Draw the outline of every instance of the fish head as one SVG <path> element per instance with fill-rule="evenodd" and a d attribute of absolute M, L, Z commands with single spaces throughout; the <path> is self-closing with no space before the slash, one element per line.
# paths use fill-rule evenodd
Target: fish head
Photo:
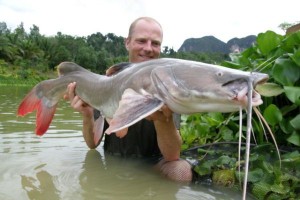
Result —
<path fill-rule="evenodd" d="M 230 96 L 227 96 L 229 100 L 244 108 L 248 105 L 249 101 L 248 100 L 248 94 L 252 89 L 252 95 L 251 100 L 252 106 L 258 106 L 262 104 L 263 102 L 260 95 L 255 89 L 257 85 L 265 83 L 268 79 L 269 78 L 268 74 L 261 73 L 257 72 L 246 72 L 238 70 L 234 70 L 227 68 L 223 68 L 222 71 L 217 74 L 217 76 L 219 76 L 219 80 L 215 81 L 221 83 L 221 85 L 220 90 L 218 90 L 222 95 L 222 92 L 225 96 L 227 94 Z"/>
<path fill-rule="evenodd" d="M 268 79 L 268 75 L 266 74 L 255 72 L 247 72 L 209 64 L 198 62 L 182 60 L 176 60 L 172 59 L 169 63 L 163 66 L 155 68 L 152 72 L 151 77 L 160 98 L 175 112 L 190 114 L 188 113 L 205 112 L 231 112 L 239 110 L 241 107 L 245 108 L 248 104 L 248 99 L 247 95 L 250 89 L 254 88 L 258 84 L 265 83 Z M 263 103 L 261 97 L 254 89 L 251 101 L 252 106 L 257 106 Z"/>

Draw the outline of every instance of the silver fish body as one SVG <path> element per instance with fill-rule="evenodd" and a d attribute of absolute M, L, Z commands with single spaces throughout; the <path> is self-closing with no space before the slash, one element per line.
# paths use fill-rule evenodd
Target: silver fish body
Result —
<path fill-rule="evenodd" d="M 267 74 L 252 72 L 248 72 L 227 68 L 221 66 L 186 60 L 167 58 L 162 58 L 138 63 L 132 63 L 129 67 L 110 77 L 96 74 L 89 71 L 81 67 L 74 63 L 66 62 L 61 63 L 58 67 L 60 77 L 56 79 L 43 81 L 36 86 L 32 95 L 36 95 L 41 100 L 45 107 L 50 108 L 56 105 L 58 101 L 66 91 L 67 85 L 72 82 L 76 81 L 76 94 L 92 107 L 100 111 L 103 116 L 107 118 L 111 118 L 115 123 L 110 127 L 108 133 L 117 131 L 127 127 L 158 110 L 165 104 L 175 113 L 184 114 L 189 114 L 203 112 L 230 112 L 239 110 L 241 107 L 246 108 L 248 100 L 247 96 L 248 82 L 255 88 L 256 85 L 264 82 L 269 78 Z M 262 101 L 259 94 L 254 91 L 251 101 L 253 106 L 261 105 Z M 24 107 L 22 102 L 19 108 L 19 115 L 27 114 L 22 111 Z M 25 97 L 24 101 L 28 103 Z"/>

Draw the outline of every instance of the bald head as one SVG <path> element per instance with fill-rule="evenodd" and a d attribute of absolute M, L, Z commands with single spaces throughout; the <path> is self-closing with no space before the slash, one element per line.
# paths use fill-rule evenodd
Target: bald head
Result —
<path fill-rule="evenodd" d="M 163 33 L 161 25 L 154 19 L 149 17 L 142 17 L 135 20 L 130 26 L 128 36 L 125 41 L 126 48 L 129 54 L 129 62 L 140 62 L 152 59 L 158 58 L 160 54 L 162 41 L 163 37 Z"/>
<path fill-rule="evenodd" d="M 143 21 L 150 24 L 156 24 L 161 30 L 161 35 L 163 38 L 163 32 L 161 24 L 156 20 L 154 18 L 148 17 L 141 17 L 139 18 L 138 18 L 132 22 L 129 28 L 128 37 L 129 39 L 132 36 L 135 29 L 135 28 L 139 22 Z"/>

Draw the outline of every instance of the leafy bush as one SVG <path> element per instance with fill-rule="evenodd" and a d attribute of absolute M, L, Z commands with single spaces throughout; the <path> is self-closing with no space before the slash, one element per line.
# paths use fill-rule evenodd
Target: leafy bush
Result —
<path fill-rule="evenodd" d="M 256 43 L 253 46 L 238 54 L 230 54 L 231 61 L 224 61 L 221 65 L 232 68 L 248 71 L 258 71 L 269 74 L 270 78 L 268 83 L 256 89 L 263 95 L 263 105 L 259 106 L 259 109 L 265 119 L 281 149 L 288 149 L 288 151 L 281 152 L 281 162 L 274 153 L 274 141 L 270 139 L 270 134 L 265 136 L 265 129 L 257 117 L 254 115 L 252 121 L 254 137 L 256 144 L 255 148 L 252 147 L 250 158 L 250 165 L 248 181 L 253 195 L 259 199 L 292 199 L 300 196 L 300 172 L 299 168 L 300 154 L 296 149 L 300 147 L 300 53 L 300 32 L 295 33 L 283 36 L 271 31 L 267 31 L 258 35 Z M 237 136 L 239 127 L 238 117 L 238 113 L 227 114 L 213 113 L 182 116 L 182 121 L 181 132 L 184 143 L 182 147 L 183 151 L 183 155 L 193 149 L 198 149 L 198 163 L 195 167 L 195 171 L 198 172 L 200 178 L 209 176 L 216 183 L 220 183 L 220 180 L 226 177 L 225 186 L 239 186 L 239 176 L 243 176 L 243 173 L 238 173 L 237 166 L 241 165 L 236 161 L 237 155 L 237 147 L 235 152 L 231 152 L 223 149 L 219 153 L 216 149 L 203 151 L 201 147 L 210 144 L 214 145 L 223 142 L 233 143 L 239 140 Z M 236 173 L 232 178 L 232 170 Z M 207 156 L 212 154 L 216 157 Z M 223 177 L 218 180 L 218 176 Z"/>
<path fill-rule="evenodd" d="M 300 113 L 299 115 L 300 105 L 300 32 L 297 32 L 290 35 L 284 36 L 279 35 L 271 31 L 267 31 L 258 35 L 256 44 L 246 50 L 242 53 L 237 55 L 232 55 L 233 62 L 226 61 L 222 65 L 230 67 L 234 66 L 236 68 L 251 71 L 259 71 L 270 74 L 270 82 L 274 83 L 268 85 L 271 87 L 265 87 L 269 90 L 273 90 L 273 94 L 264 98 L 264 105 L 260 106 L 261 112 L 268 123 L 280 144 L 286 146 L 292 145 L 300 146 Z M 271 93 L 272 91 L 267 91 Z"/>

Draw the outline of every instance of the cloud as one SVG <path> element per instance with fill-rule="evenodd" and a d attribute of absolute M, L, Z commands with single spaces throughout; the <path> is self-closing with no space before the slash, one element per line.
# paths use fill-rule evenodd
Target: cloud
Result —
<path fill-rule="evenodd" d="M 172 1 L 154 0 L 61 0 L 0 0 L 0 11 L 2 19 L 12 29 L 16 28 L 23 21 L 26 31 L 34 24 L 40 28 L 40 33 L 47 35 L 56 35 L 59 31 L 65 34 L 76 36 L 86 36 L 100 31 L 102 34 L 113 33 L 120 36 L 126 37 L 130 23 L 135 19 L 141 16 L 150 16 L 155 18 L 162 24 L 164 31 L 164 40 L 163 45 L 173 47 L 176 51 L 185 40 L 192 37 L 197 38 L 208 35 L 212 35 L 225 42 L 234 37 L 244 37 L 251 34 L 256 34 L 270 30 L 283 34 L 278 27 L 280 23 L 287 22 L 292 23 L 299 21 L 300 15 L 298 11 L 298 0 L 285 0 L 284 5 L 289 9 L 282 9 L 283 3 L 255 0 L 250 1 L 236 0 L 229 0 L 225 1 L 215 0 L 206 1 L 192 0 L 176 0 Z"/>

